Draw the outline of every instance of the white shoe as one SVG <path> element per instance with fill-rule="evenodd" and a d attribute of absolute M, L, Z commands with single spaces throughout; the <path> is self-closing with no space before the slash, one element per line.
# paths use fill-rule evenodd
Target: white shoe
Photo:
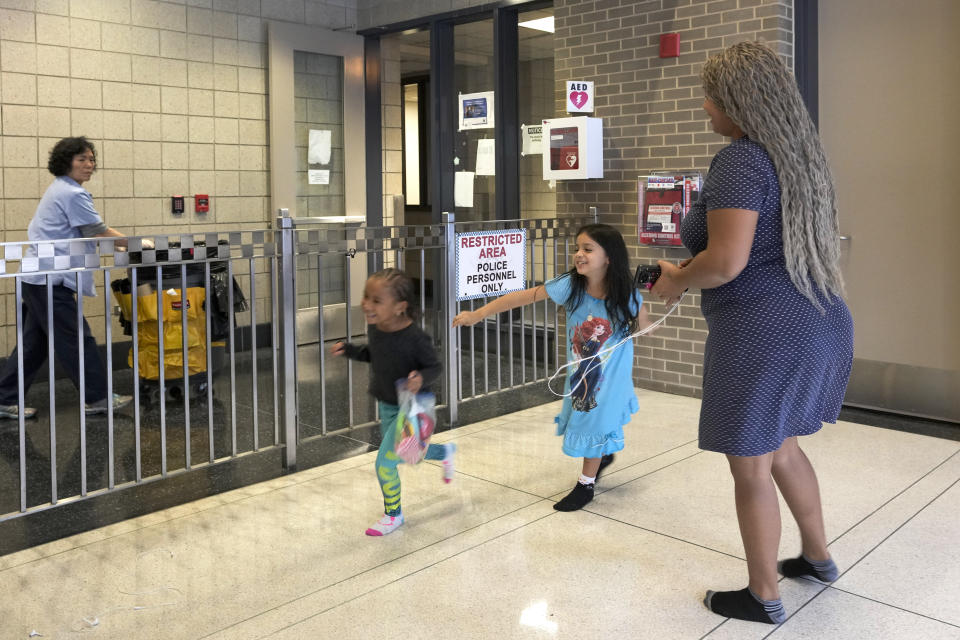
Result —
<path fill-rule="evenodd" d="M 392 532 L 398 528 L 404 523 L 404 519 L 402 513 L 395 516 L 391 516 L 385 515 L 373 525 L 366 530 L 366 535 L 371 536 L 384 536 Z"/>
<path fill-rule="evenodd" d="M 451 483 L 454 477 L 455 470 L 454 465 L 454 457 L 457 447 L 455 443 L 446 443 L 445 446 L 446 452 L 442 462 L 443 470 L 443 479 L 445 483 Z"/>
<path fill-rule="evenodd" d="M 108 410 L 108 404 L 105 397 L 103 400 L 93 403 L 85 404 L 85 415 L 107 414 Z M 113 394 L 113 409 L 116 411 L 128 405 L 133 400 L 133 396 L 117 394 Z"/>
<path fill-rule="evenodd" d="M 0 405 L 0 417 L 4 418 L 17 419 L 19 418 L 19 408 L 17 404 L 12 405 Z M 24 407 L 24 411 L 23 414 L 25 419 L 34 418 L 37 412 L 36 408 L 30 407 Z"/>

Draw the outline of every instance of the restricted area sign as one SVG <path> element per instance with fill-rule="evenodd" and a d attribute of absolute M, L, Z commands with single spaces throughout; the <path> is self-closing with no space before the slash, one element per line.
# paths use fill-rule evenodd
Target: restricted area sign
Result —
<path fill-rule="evenodd" d="M 513 229 L 509 230 L 461 233 L 456 235 L 457 299 L 462 300 L 490 296 L 496 296 L 513 291 L 522 290 L 525 286 L 525 267 L 526 229 Z"/>

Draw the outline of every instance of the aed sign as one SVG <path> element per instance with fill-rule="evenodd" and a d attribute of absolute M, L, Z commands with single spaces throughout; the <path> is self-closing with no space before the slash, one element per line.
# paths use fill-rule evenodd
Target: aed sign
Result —
<path fill-rule="evenodd" d="M 463 300 L 491 296 L 496 296 L 525 288 L 525 267 L 526 229 L 513 229 L 509 230 L 461 233 L 456 235 L 456 270 L 457 300 Z"/>
<path fill-rule="evenodd" d="M 566 111 L 569 113 L 592 113 L 594 110 L 594 83 L 591 81 L 567 81 L 566 102 Z"/>

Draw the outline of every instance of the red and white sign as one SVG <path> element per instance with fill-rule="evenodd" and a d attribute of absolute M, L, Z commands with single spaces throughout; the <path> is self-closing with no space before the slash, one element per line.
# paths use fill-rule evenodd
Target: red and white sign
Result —
<path fill-rule="evenodd" d="M 567 81 L 566 102 L 568 113 L 592 113 L 594 110 L 594 83 L 591 81 Z"/>
<path fill-rule="evenodd" d="M 500 295 L 507 292 L 525 289 L 526 243 L 526 229 L 512 229 L 511 230 L 461 233 L 456 235 L 456 275 L 458 300 Z"/>

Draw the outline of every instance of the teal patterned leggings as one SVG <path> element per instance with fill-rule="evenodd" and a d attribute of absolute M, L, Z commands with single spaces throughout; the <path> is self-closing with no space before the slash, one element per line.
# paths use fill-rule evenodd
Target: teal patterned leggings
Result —
<path fill-rule="evenodd" d="M 394 453 L 395 446 L 396 420 L 399 410 L 398 406 L 378 401 L 380 417 L 380 427 L 382 439 L 375 464 L 378 480 L 380 484 L 384 500 L 384 510 L 386 515 L 395 516 L 401 514 L 401 504 L 400 497 L 401 485 L 397 466 L 403 461 Z M 434 460 L 444 460 L 446 449 L 443 445 L 429 444 L 425 459 Z"/>

